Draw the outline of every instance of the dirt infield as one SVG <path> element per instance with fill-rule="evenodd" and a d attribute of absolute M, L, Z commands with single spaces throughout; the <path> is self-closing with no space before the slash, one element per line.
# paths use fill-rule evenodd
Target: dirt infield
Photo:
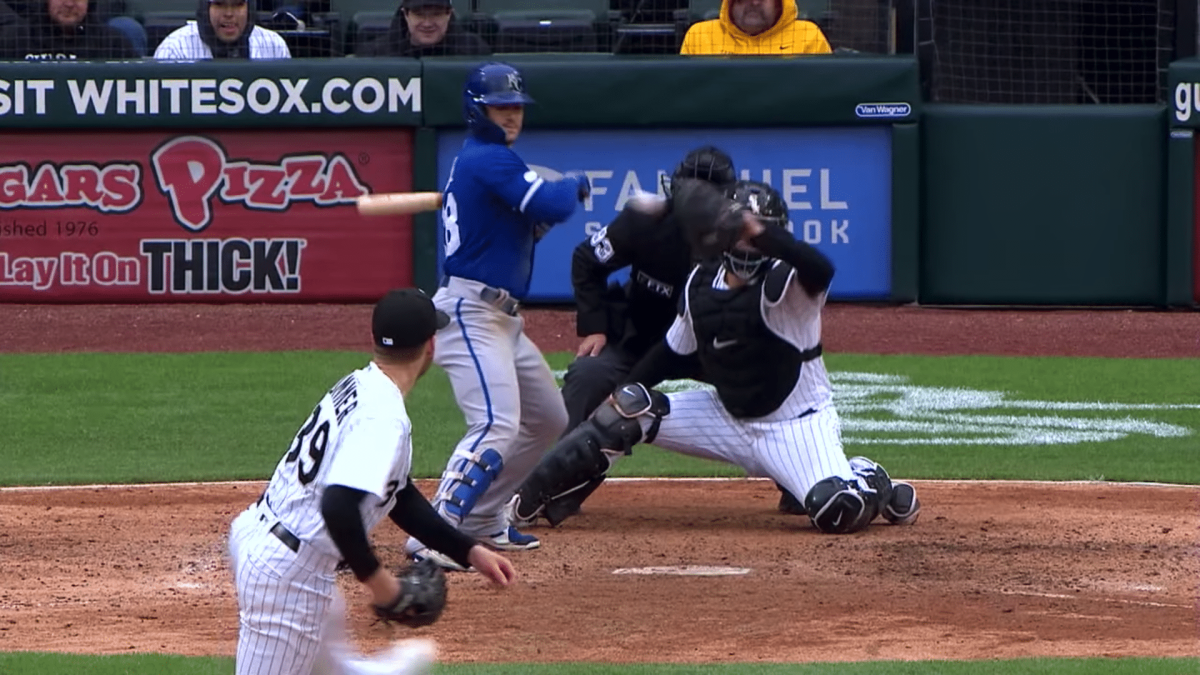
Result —
<path fill-rule="evenodd" d="M 509 592 L 492 591 L 474 574 L 453 574 L 450 606 L 440 623 L 416 632 L 438 638 L 443 662 L 578 661 L 642 662 L 845 661 L 876 659 L 981 659 L 1038 656 L 1200 656 L 1196 614 L 1200 488 L 1114 485 L 916 482 L 926 508 L 915 527 L 877 526 L 851 537 L 818 536 L 805 519 L 774 512 L 776 492 L 768 481 L 745 481 L 611 482 L 598 491 L 583 514 L 556 530 L 537 528 L 543 549 L 514 555 L 522 580 Z M 257 496 L 261 483 L 54 490 L 0 490 L 0 554 L 6 580 L 0 588 L 0 649 L 107 653 L 142 652 L 232 655 L 238 630 L 232 584 L 222 553 L 229 520 Z M 826 316 L 825 343 L 830 352 L 1041 354 L 1176 357 L 1200 357 L 1200 313 L 1046 311 L 1021 312 L 832 306 Z M 361 349 L 369 306 L 40 306 L 0 305 L 1 352 Z M 569 311 L 533 311 L 527 315 L 527 330 L 545 351 L 572 349 L 576 341 Z M 393 635 L 415 634 L 371 623 L 361 611 L 367 597 L 348 574 L 341 577 L 357 643 L 371 652 Z M 399 562 L 402 535 L 393 527 L 375 530 L 385 562 Z M 721 568 L 725 576 L 688 576 L 660 573 L 682 565 Z"/>

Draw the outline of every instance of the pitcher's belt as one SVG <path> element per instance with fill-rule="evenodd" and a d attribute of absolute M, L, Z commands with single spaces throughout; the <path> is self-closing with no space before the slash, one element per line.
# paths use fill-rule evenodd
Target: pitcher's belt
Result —
<path fill-rule="evenodd" d="M 280 522 L 276 522 L 270 529 L 270 533 L 277 538 L 286 546 L 294 552 L 298 554 L 301 541 Z M 267 501 L 265 493 L 257 500 L 256 505 L 261 506 Z M 259 518 L 260 522 L 267 522 L 269 519 L 267 514 L 260 511 Z M 266 502 L 267 507 L 270 510 L 269 502 Z"/>

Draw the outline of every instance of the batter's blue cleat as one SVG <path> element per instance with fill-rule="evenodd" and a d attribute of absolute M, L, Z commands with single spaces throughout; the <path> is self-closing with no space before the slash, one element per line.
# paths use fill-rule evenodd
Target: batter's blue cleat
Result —
<path fill-rule="evenodd" d="M 509 526 L 506 530 L 486 538 L 486 543 L 493 548 L 506 551 L 522 551 L 540 548 L 540 541 L 536 536 L 524 534 L 519 531 L 513 526 Z"/>

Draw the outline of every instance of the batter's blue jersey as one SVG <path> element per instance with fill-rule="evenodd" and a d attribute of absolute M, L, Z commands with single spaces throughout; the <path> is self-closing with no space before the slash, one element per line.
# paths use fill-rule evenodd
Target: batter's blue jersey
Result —
<path fill-rule="evenodd" d="M 537 175 L 508 146 L 482 141 L 470 135 L 452 164 L 448 180 L 443 192 L 442 231 L 445 247 L 444 274 L 478 281 L 491 286 L 508 290 L 514 297 L 523 298 L 528 293 L 533 267 L 535 231 L 538 224 L 555 225 L 571 217 L 578 203 L 578 183 L 574 180 L 547 181 Z"/>

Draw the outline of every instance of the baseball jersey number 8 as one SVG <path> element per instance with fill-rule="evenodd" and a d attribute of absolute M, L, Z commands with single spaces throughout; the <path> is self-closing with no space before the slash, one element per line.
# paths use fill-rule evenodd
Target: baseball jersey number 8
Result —
<path fill-rule="evenodd" d="M 445 231 L 445 255 L 449 256 L 455 252 L 460 244 L 460 238 L 459 229 L 457 221 L 457 206 L 453 193 L 447 191 L 444 196 L 444 205 L 442 211 L 443 220 Z"/>
<path fill-rule="evenodd" d="M 322 409 L 319 404 L 314 410 L 310 418 L 297 434 L 291 447 L 286 457 L 286 462 L 290 463 L 298 460 L 307 440 L 307 455 L 311 467 L 306 470 L 304 461 L 299 461 L 297 466 L 299 482 L 305 486 L 314 480 L 318 473 L 326 451 L 331 423 L 327 420 L 318 424 Z"/>

